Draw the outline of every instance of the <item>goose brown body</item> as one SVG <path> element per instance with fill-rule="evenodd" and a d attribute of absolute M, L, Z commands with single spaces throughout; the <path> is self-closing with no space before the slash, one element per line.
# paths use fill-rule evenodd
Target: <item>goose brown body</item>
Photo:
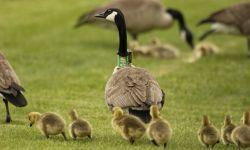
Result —
<path fill-rule="evenodd" d="M 27 101 L 25 97 L 24 97 L 22 93 L 24 90 L 24 89 L 21 85 L 20 81 L 17 75 L 8 61 L 1 52 L 0 55 L 0 94 L 3 98 L 6 108 L 6 122 L 10 122 L 11 120 L 8 104 L 8 102 L 9 102 L 18 107 L 23 107 L 27 105 Z"/>
<path fill-rule="evenodd" d="M 161 90 L 159 85 L 155 79 L 144 69 L 136 67 L 127 67 L 119 69 L 115 74 L 111 76 L 106 85 L 105 91 L 106 101 L 107 105 L 112 109 L 112 106 L 116 106 L 124 108 L 130 108 L 132 107 L 136 109 L 143 110 L 149 110 L 150 106 L 153 104 L 159 104 L 160 107 L 162 107 L 163 99 L 163 93 Z"/>

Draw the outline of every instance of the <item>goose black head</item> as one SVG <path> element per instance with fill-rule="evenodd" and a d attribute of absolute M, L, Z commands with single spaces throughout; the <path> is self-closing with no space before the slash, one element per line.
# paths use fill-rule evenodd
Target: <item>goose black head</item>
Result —
<path fill-rule="evenodd" d="M 183 29 L 181 29 L 181 38 L 186 41 L 188 45 L 192 48 L 194 47 L 193 40 L 193 35 L 190 30 L 189 32 L 189 29 L 185 28 Z"/>
<path fill-rule="evenodd" d="M 124 16 L 123 14 L 119 9 L 115 8 L 110 8 L 105 11 L 96 15 L 95 16 L 95 17 L 102 18 L 103 18 L 112 22 L 115 22 L 117 24 L 123 20 L 124 20 Z"/>
<path fill-rule="evenodd" d="M 173 19 L 178 21 L 180 30 L 181 38 L 186 41 L 188 45 L 192 48 L 194 47 L 193 41 L 193 37 L 192 33 L 188 28 L 186 25 L 184 16 L 181 11 L 180 11 L 176 9 L 168 8 L 166 11 L 167 14 L 171 15 Z"/>

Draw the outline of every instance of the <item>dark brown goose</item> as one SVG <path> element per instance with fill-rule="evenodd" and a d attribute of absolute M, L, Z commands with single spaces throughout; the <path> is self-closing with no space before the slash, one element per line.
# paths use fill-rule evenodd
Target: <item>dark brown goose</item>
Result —
<path fill-rule="evenodd" d="M 76 23 L 75 27 L 79 27 L 83 25 L 92 23 L 101 24 L 107 26 L 108 23 L 100 19 L 94 17 L 95 14 L 100 13 L 110 8 L 116 8 L 120 9 L 123 13 L 125 18 L 127 31 L 128 31 L 134 40 L 137 40 L 139 34 L 155 29 L 165 29 L 170 28 L 173 24 L 175 19 L 178 21 L 180 30 L 181 37 L 187 42 L 190 47 L 193 47 L 193 38 L 192 34 L 186 25 L 184 17 L 180 11 L 175 9 L 170 8 L 166 9 L 162 5 L 160 0 L 114 0 L 109 3 L 103 6 L 97 8 L 85 13 L 81 16 L 79 18 Z"/>
<path fill-rule="evenodd" d="M 129 113 L 139 117 L 145 122 L 149 122 L 151 118 L 149 112 L 151 104 L 157 104 L 162 109 L 164 102 L 164 94 L 156 80 L 145 70 L 141 68 L 135 67 L 131 67 L 128 56 L 127 45 L 126 25 L 123 14 L 119 9 L 115 9 L 111 8 L 113 9 L 108 9 L 104 12 L 97 15 L 95 17 L 105 18 L 105 19 L 115 23 L 118 29 L 119 33 L 119 40 L 120 40 L 117 59 L 118 63 L 116 68 L 118 68 L 113 74 L 108 81 L 105 88 L 105 95 L 106 103 L 111 110 L 116 106 L 124 109 L 128 109 Z"/>
<path fill-rule="evenodd" d="M 202 40 L 206 38 L 209 35 L 213 33 L 220 33 L 237 34 L 246 36 L 248 39 L 248 45 L 249 57 L 250 55 L 250 2 L 245 2 L 233 6 L 228 8 L 223 9 L 215 12 L 208 17 L 204 19 L 201 20 L 198 25 L 207 24 L 205 23 L 210 23 L 212 24 L 211 29 L 206 32 L 202 35 L 200 39 Z"/>
<path fill-rule="evenodd" d="M 26 100 L 22 93 L 24 90 L 24 89 L 21 85 L 18 77 L 11 66 L 2 53 L 0 53 L 0 94 L 2 98 L 3 96 L 3 101 L 5 105 L 6 109 L 6 121 L 7 123 L 11 122 L 11 118 L 9 110 L 8 103 L 9 102 L 18 107 L 23 107 L 27 105 L 27 101 Z"/>

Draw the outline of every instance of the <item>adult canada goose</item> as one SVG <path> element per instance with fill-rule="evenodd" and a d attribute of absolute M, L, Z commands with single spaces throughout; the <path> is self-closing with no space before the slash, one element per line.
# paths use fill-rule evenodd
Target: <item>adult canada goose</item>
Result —
<path fill-rule="evenodd" d="M 117 60 L 117 68 L 116 72 L 112 74 L 106 85 L 105 90 L 105 95 L 106 103 L 110 109 L 110 112 L 114 106 L 120 107 L 124 109 L 128 109 L 129 113 L 136 116 L 140 118 L 145 122 L 149 122 L 151 118 L 149 112 L 150 106 L 153 104 L 157 104 L 161 109 L 164 104 L 164 93 L 155 79 L 144 69 L 137 67 L 132 67 L 129 63 L 128 59 L 127 42 L 126 27 L 125 20 L 123 14 L 120 10 L 115 8 L 111 8 L 102 13 L 96 15 L 96 17 L 103 18 L 110 21 L 115 23 L 118 29 L 119 33 L 119 46 Z"/>
<path fill-rule="evenodd" d="M 171 27 L 175 20 L 177 20 L 179 24 L 180 31 L 181 37 L 187 42 L 190 47 L 193 47 L 193 38 L 192 34 L 186 25 L 184 17 L 182 13 L 178 10 L 170 8 L 165 9 L 162 4 L 160 0 L 114 0 L 109 3 L 103 6 L 97 8 L 86 13 L 79 17 L 75 26 L 75 27 L 79 27 L 85 24 L 93 23 L 102 24 L 108 24 L 103 21 L 94 17 L 95 14 L 100 13 L 110 8 L 116 8 L 120 9 L 123 13 L 125 18 L 127 31 L 128 31 L 134 40 L 137 40 L 139 34 L 142 33 L 147 32 L 154 29 L 166 29 Z"/>
<path fill-rule="evenodd" d="M 11 118 L 9 110 L 8 102 L 9 102 L 18 107 L 23 107 L 27 105 L 27 102 L 25 98 L 22 93 L 24 90 L 24 89 L 21 85 L 18 77 L 8 61 L 1 52 L 0 54 L 0 96 L 3 97 L 3 101 L 5 105 L 6 109 L 6 121 L 7 123 L 11 122 Z"/>
<path fill-rule="evenodd" d="M 250 57 L 250 2 L 244 2 L 246 3 L 241 3 L 228 8 L 223 9 L 215 12 L 208 17 L 200 21 L 198 24 L 199 25 L 210 23 L 212 24 L 211 29 L 206 32 L 202 35 L 200 39 L 202 40 L 213 33 L 219 33 L 238 34 L 246 36 L 247 36 L 248 40 L 248 48 L 249 52 L 248 54 Z"/>

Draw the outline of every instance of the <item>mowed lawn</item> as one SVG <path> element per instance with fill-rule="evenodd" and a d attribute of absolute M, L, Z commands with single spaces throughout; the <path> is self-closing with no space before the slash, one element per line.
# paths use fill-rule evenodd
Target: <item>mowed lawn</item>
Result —
<path fill-rule="evenodd" d="M 5 124 L 5 108 L 2 102 L 0 106 L 0 149 L 103 149 L 156 149 L 145 136 L 132 146 L 113 131 L 110 123 L 112 115 L 104 104 L 104 87 L 116 64 L 116 50 L 118 46 L 118 35 L 116 31 L 89 25 L 76 30 L 72 28 L 79 15 L 109 0 L 83 0 L 79 1 L 63 0 L 0 0 L 0 49 L 8 59 L 19 76 L 26 90 L 25 94 L 30 104 L 24 108 L 16 108 L 11 105 L 10 109 L 13 121 L 11 124 Z M 162 116 L 170 121 L 173 128 L 173 138 L 168 148 L 175 150 L 182 150 L 187 149 L 194 150 L 205 149 L 197 140 L 197 130 L 201 123 L 202 115 L 207 114 L 215 125 L 220 129 L 225 114 L 231 114 L 235 123 L 239 124 L 243 111 L 250 110 L 250 59 L 246 58 L 247 53 L 246 38 L 234 36 L 219 35 L 208 38 L 208 41 L 213 42 L 221 48 L 221 53 L 215 56 L 204 58 L 192 64 L 188 64 L 182 61 L 183 58 L 172 60 L 140 57 L 134 58 L 134 64 L 150 71 L 155 77 L 167 95 L 166 104 L 162 112 Z M 56 112 L 63 116 L 69 125 L 68 111 L 72 108 L 76 109 L 81 117 L 89 120 L 93 128 L 93 140 L 88 139 L 75 141 L 71 140 L 64 141 L 61 135 L 46 139 L 35 126 L 30 129 L 26 114 L 33 111 L 45 112 L 50 111 Z M 188 23 L 195 35 L 196 40 L 209 26 L 197 28 L 196 23 L 211 12 L 217 9 L 237 3 L 239 0 L 211 0 L 207 1 L 201 0 L 164 0 L 165 5 L 180 9 L 184 12 Z M 172 29 L 154 31 L 140 36 L 140 42 L 145 43 L 158 36 L 163 42 L 170 43 L 177 46 L 185 56 L 191 52 L 185 43 L 180 40 L 177 23 Z M 214 149 L 234 149 L 234 146 L 226 147 L 220 143 Z"/>

